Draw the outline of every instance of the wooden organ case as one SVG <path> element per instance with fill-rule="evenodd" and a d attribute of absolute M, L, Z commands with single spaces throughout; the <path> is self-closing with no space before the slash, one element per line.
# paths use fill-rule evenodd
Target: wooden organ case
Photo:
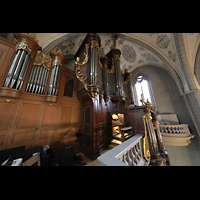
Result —
<path fill-rule="evenodd" d="M 108 133 L 108 115 L 107 117 L 108 108 L 105 104 L 103 88 L 102 81 L 102 70 L 103 66 L 100 61 L 99 54 L 99 49 L 101 40 L 98 34 L 92 33 L 88 33 L 85 38 L 78 50 L 74 58 L 76 59 L 76 73 L 77 77 L 80 81 L 78 86 L 78 90 L 77 94 L 79 99 L 83 102 L 83 124 L 82 133 L 89 136 L 89 141 L 83 146 L 82 150 L 89 158 L 94 159 L 99 156 L 101 151 L 105 148 L 111 139 L 111 137 Z"/>
<path fill-rule="evenodd" d="M 77 98 L 78 80 L 76 77 L 75 72 L 65 67 L 64 65 L 66 61 L 61 51 L 55 52 L 51 52 L 50 55 L 46 55 L 40 52 L 42 49 L 36 41 L 33 33 L 13 33 L 18 42 L 17 45 L 1 37 L 0 38 L 0 119 L 0 150 L 12 148 L 25 145 L 28 148 L 32 148 L 36 146 L 44 146 L 49 145 L 54 149 L 53 160 L 58 159 L 60 149 L 68 145 L 73 145 L 75 150 L 78 150 L 78 144 L 74 141 L 77 139 L 75 133 L 81 130 L 83 118 L 83 110 L 81 101 Z"/>
<path fill-rule="evenodd" d="M 101 40 L 98 34 L 94 33 L 88 33 L 83 41 L 74 57 L 76 60 L 76 75 L 80 82 L 79 83 L 77 95 L 83 104 L 83 112 L 84 117 L 82 133 L 86 135 L 90 138 L 88 142 L 83 146 L 83 151 L 86 155 L 92 159 L 94 159 L 98 157 L 103 149 L 107 147 L 107 145 L 113 140 L 112 114 L 118 112 L 124 115 L 125 123 L 124 121 L 124 126 L 128 126 L 128 109 L 126 105 L 125 97 L 123 95 L 123 82 L 121 73 L 120 68 L 120 59 L 121 51 L 114 47 L 105 55 L 103 55 L 100 59 L 99 54 L 99 49 L 101 45 Z M 114 73 L 115 77 L 115 82 L 112 84 L 115 85 L 115 89 L 116 93 L 111 95 L 109 93 L 108 74 L 109 72 Z M 122 139 L 124 142 L 125 138 Z M 130 129 L 132 130 L 132 126 Z"/>

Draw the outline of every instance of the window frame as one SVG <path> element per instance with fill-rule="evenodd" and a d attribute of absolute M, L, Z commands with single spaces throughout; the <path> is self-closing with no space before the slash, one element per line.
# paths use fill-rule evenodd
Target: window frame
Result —
<path fill-rule="evenodd" d="M 156 107 L 156 104 L 153 91 L 152 88 L 150 78 L 148 77 L 149 76 L 143 73 L 137 73 L 134 77 L 131 85 L 132 85 L 134 99 L 135 105 L 139 106 L 138 98 L 138 97 L 135 85 L 136 85 L 138 77 L 141 76 L 147 81 L 149 92 L 150 97 L 152 102 L 151 101 L 152 105 L 152 106 Z M 141 98 L 141 97 L 139 98 L 140 100 Z"/>

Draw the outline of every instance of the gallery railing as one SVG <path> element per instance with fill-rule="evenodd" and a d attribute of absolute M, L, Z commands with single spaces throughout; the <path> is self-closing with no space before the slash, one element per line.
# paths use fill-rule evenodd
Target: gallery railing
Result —
<path fill-rule="evenodd" d="M 189 145 L 191 137 L 192 138 L 194 138 L 194 135 L 191 134 L 188 127 L 188 124 L 181 124 L 177 125 L 159 125 L 161 136 L 162 134 L 162 137 L 164 145 L 181 146 L 185 146 Z"/>
<path fill-rule="evenodd" d="M 119 145 L 102 155 L 97 158 L 101 163 L 102 166 L 147 166 L 150 164 L 144 158 L 142 146 L 143 146 L 143 135 L 141 134 L 136 134 L 136 135 L 132 137 L 126 141 Z"/>

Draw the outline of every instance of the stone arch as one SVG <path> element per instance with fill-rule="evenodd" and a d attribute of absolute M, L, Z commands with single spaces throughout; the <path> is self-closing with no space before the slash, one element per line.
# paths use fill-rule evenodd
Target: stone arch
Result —
<path fill-rule="evenodd" d="M 143 41 L 138 40 L 138 39 L 127 36 L 122 33 L 120 33 L 120 36 L 127 40 L 131 41 L 144 47 L 153 53 L 163 62 L 165 66 L 167 71 L 170 73 L 177 85 L 181 94 L 183 94 L 185 90 L 184 85 L 185 87 L 184 79 L 179 74 L 173 66 L 162 56 L 159 52 L 149 45 L 147 44 Z M 48 54 L 51 50 L 64 41 L 73 37 L 79 36 L 87 33 L 69 33 L 55 40 L 49 44 L 43 49 L 42 53 Z"/>
<path fill-rule="evenodd" d="M 197 81 L 199 84 L 200 86 L 200 46 L 199 44 L 197 51 L 195 59 L 194 68 L 194 73 L 196 77 Z"/>
<path fill-rule="evenodd" d="M 42 53 L 48 54 L 51 50 L 64 41 L 71 38 L 85 34 L 86 33 L 69 33 L 65 35 L 60 37 L 60 38 L 57 39 L 53 41 L 45 47 L 42 51 Z"/>
<path fill-rule="evenodd" d="M 138 40 L 138 39 L 127 36 L 124 36 L 125 39 L 129 40 L 138 44 L 144 47 L 153 53 L 163 62 L 165 67 L 166 67 L 165 70 L 171 75 L 173 79 L 176 83 L 181 94 L 183 94 L 186 89 L 185 88 L 185 82 L 183 78 L 173 66 L 167 61 L 165 57 L 160 54 L 159 52 L 149 45 L 142 41 Z M 164 69 L 163 67 L 160 68 Z"/>
<path fill-rule="evenodd" d="M 145 65 L 147 66 L 140 67 L 134 70 L 133 72 L 135 76 L 131 78 L 133 78 L 139 74 L 142 73 L 146 74 L 149 78 L 151 85 L 156 104 L 156 108 L 161 114 L 170 113 L 176 113 L 178 117 L 180 123 L 190 124 L 189 125 L 192 133 L 195 133 L 195 130 L 194 125 L 190 116 L 188 108 L 184 99 L 179 92 L 178 88 L 173 78 L 168 71 L 162 68 L 155 66 L 149 66 Z"/>

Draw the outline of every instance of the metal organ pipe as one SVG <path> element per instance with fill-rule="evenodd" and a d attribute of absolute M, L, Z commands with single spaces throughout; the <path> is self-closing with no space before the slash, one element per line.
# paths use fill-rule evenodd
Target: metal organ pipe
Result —
<path fill-rule="evenodd" d="M 38 54 L 37 54 L 36 58 L 35 58 L 33 66 L 28 82 L 26 89 L 26 93 L 27 92 L 38 94 L 45 94 L 45 90 L 48 77 L 49 73 L 49 71 L 51 67 L 52 60 L 50 56 L 42 53 Z"/>
<path fill-rule="evenodd" d="M 29 66 L 30 60 L 30 55 L 27 51 L 23 50 L 19 49 L 21 50 L 18 50 L 13 61 L 6 78 L 4 85 L 4 87 L 9 88 L 7 87 L 15 89 L 20 90 L 22 86 L 24 80 Z"/>
<path fill-rule="evenodd" d="M 40 94 L 44 95 L 45 90 L 48 77 L 49 73 L 49 69 L 48 71 L 44 66 L 33 66 L 26 89 L 26 92 L 34 93 L 36 94 Z"/>
<path fill-rule="evenodd" d="M 123 85 L 121 73 L 120 66 L 120 59 L 121 51 L 118 49 L 114 49 L 114 63 L 115 67 L 116 83 L 116 95 L 121 95 L 119 96 L 123 95 Z"/>
<path fill-rule="evenodd" d="M 18 42 L 16 46 L 16 53 L 14 58 L 7 75 L 4 85 L 4 87 L 9 88 L 15 89 L 17 90 L 21 90 L 23 84 L 30 64 L 33 59 L 34 59 L 36 54 L 38 50 L 42 50 L 42 49 L 35 40 L 35 35 L 32 33 L 14 33 L 15 38 L 19 41 Z"/>
<path fill-rule="evenodd" d="M 61 75 L 62 67 L 66 61 L 65 56 L 64 58 L 63 53 L 61 50 L 55 53 L 51 52 L 50 54 L 53 58 L 52 67 L 52 71 L 49 84 L 48 95 L 57 96 L 58 94 L 60 79 Z"/>

